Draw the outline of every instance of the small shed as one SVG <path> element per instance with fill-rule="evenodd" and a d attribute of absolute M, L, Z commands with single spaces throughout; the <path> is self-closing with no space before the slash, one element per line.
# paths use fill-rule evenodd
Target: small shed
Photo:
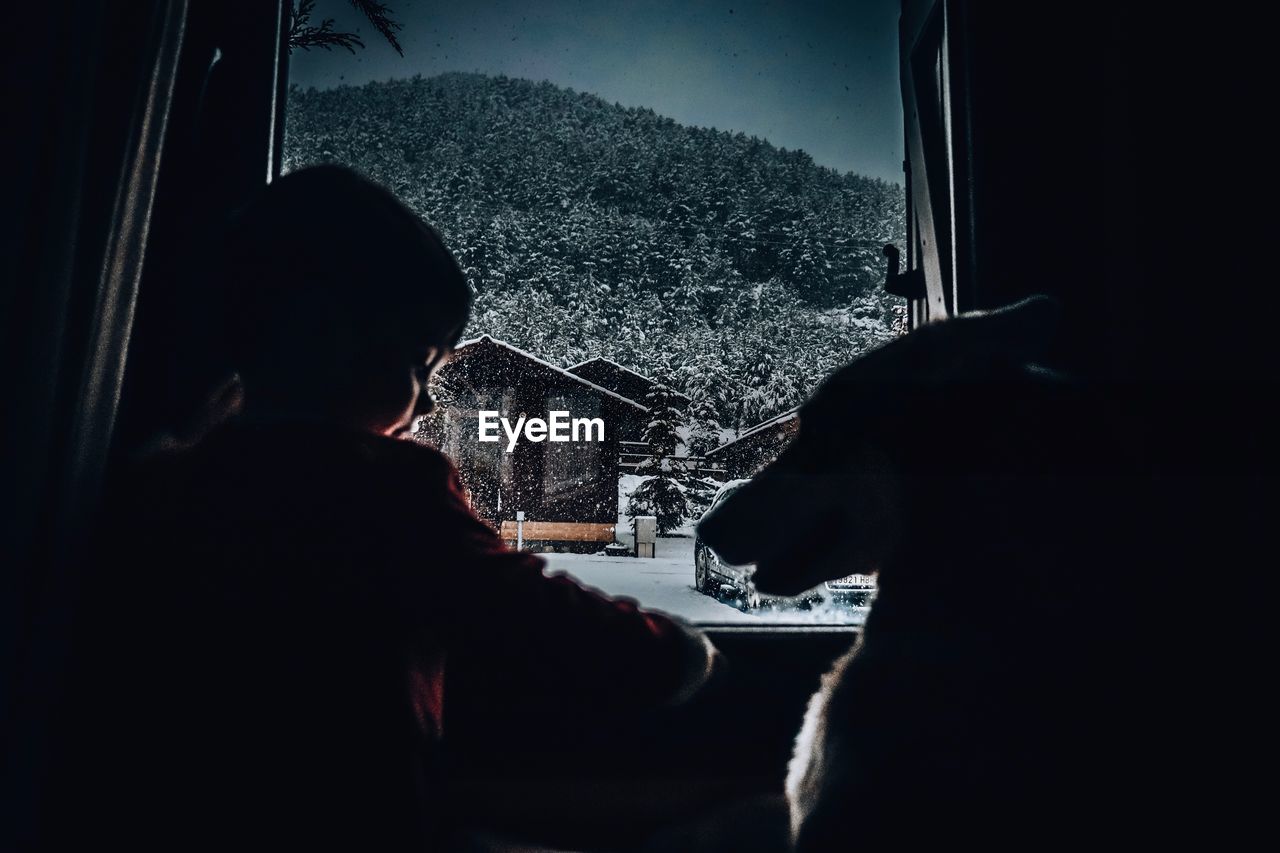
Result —
<path fill-rule="evenodd" d="M 426 438 L 453 460 L 470 495 L 473 510 L 497 529 L 513 530 L 517 512 L 523 512 L 530 530 L 557 530 L 556 539 L 573 540 L 565 531 L 578 531 L 584 538 L 580 547 L 594 550 L 600 541 L 613 541 L 601 531 L 618 520 L 619 445 L 623 424 L 644 418 L 648 410 L 638 403 L 508 343 L 486 335 L 459 343 L 449 361 L 439 370 L 436 381 L 442 401 L 441 411 L 427 422 Z M 567 411 L 574 418 L 603 420 L 603 441 L 595 430 L 582 430 L 577 441 L 530 440 L 521 434 L 511 450 L 505 428 L 498 427 L 499 442 L 479 441 L 481 411 L 497 411 L 514 427 L 520 417 L 548 419 L 550 411 Z"/>
<path fill-rule="evenodd" d="M 794 408 L 744 430 L 738 437 L 709 452 L 706 457 L 706 465 L 724 471 L 728 479 L 743 479 L 752 477 L 776 458 L 794 437 L 799 428 L 799 408 Z"/>

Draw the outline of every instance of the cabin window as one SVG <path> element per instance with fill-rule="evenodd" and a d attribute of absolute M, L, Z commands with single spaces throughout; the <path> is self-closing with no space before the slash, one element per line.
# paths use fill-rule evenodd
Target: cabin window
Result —
<path fill-rule="evenodd" d="M 319 1 L 313 14 L 358 35 L 364 47 L 292 50 L 283 157 L 285 171 L 320 162 L 350 165 L 385 185 L 439 230 L 476 290 L 474 313 L 459 349 L 438 374 L 443 410 L 416 433 L 454 459 L 480 517 L 508 534 L 522 516 L 586 538 L 522 543 L 546 553 L 551 569 L 701 623 L 844 623 L 861 620 L 868 591 L 860 580 L 824 586 L 800 601 L 757 602 L 744 570 L 722 566 L 697 541 L 695 524 L 711 505 L 778 455 L 796 433 L 795 409 L 830 371 L 906 329 L 906 304 L 883 292 L 885 243 L 905 248 L 904 149 L 897 53 L 898 0 L 852 4 L 655 2 L 626 4 L 387 3 L 399 21 L 400 55 L 342 3 Z M 516 418 L 545 418 L 555 409 L 605 421 L 605 442 L 478 442 L 479 413 L 488 408 Z M 654 558 L 631 557 L 635 515 L 657 515 L 661 524 Z"/>
<path fill-rule="evenodd" d="M 569 430 L 571 440 L 567 442 L 548 442 L 544 444 L 543 479 L 544 496 L 549 500 L 570 504 L 580 502 L 590 493 L 591 481 L 599 476 L 598 460 L 605 441 L 596 441 L 598 430 L 588 430 L 584 424 L 580 424 L 577 433 L 578 441 L 573 441 L 573 428 L 571 423 Z M 568 412 L 573 420 L 602 420 L 600 400 L 591 394 L 583 393 L 555 392 L 546 396 L 546 412 Z M 567 507 L 565 512 L 574 512 L 574 507 Z M 589 511 L 590 507 L 582 507 L 582 511 Z"/>
<path fill-rule="evenodd" d="M 502 452 L 502 443 L 479 442 L 479 415 L 483 411 L 502 411 L 514 400 L 513 389 L 479 391 L 471 389 L 453 396 L 440 411 L 439 449 L 453 461 L 467 490 L 473 509 L 484 518 L 501 512 L 504 501 L 511 503 L 515 486 L 513 456 Z"/>

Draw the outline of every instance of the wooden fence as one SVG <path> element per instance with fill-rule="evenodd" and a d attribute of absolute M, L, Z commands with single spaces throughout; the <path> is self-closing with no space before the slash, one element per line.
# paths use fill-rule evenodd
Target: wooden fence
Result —
<path fill-rule="evenodd" d="M 703 456 L 673 456 L 668 458 L 673 468 L 702 477 L 709 477 L 717 479 L 724 479 L 726 474 L 724 463 L 710 462 Z M 646 443 L 631 441 L 620 441 L 619 470 L 623 473 L 634 474 L 641 463 L 652 456 Z"/>

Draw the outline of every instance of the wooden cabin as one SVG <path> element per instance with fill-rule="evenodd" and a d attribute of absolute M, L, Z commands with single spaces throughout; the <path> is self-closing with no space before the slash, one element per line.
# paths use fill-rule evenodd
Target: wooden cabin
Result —
<path fill-rule="evenodd" d="M 603 357 L 597 357 L 569 367 L 568 371 L 596 385 L 644 406 L 648 393 L 659 383 L 655 380 Z M 642 442 L 647 417 L 627 417 L 622 426 L 621 439 L 626 442 Z M 690 397 L 671 389 L 672 404 L 678 409 L 685 410 L 691 402 Z"/>
<path fill-rule="evenodd" d="M 736 438 L 709 452 L 705 458 L 706 467 L 725 479 L 750 478 L 775 459 L 799 431 L 799 408 L 794 408 L 749 428 Z"/>
<path fill-rule="evenodd" d="M 514 541 L 517 512 L 525 513 L 525 544 L 534 547 L 552 544 L 592 551 L 612 541 L 618 514 L 618 460 L 623 424 L 644 418 L 648 411 L 642 405 L 512 345 L 487 335 L 460 343 L 436 377 L 442 404 L 440 413 L 430 420 L 424 436 L 453 460 L 470 495 L 473 511 Z M 519 416 L 547 419 L 550 411 L 568 411 L 572 418 L 602 419 L 604 440 L 584 440 L 565 442 L 531 441 L 522 434 L 509 453 L 507 432 L 499 426 L 497 442 L 479 441 L 481 411 L 499 411 L 514 428 Z"/>

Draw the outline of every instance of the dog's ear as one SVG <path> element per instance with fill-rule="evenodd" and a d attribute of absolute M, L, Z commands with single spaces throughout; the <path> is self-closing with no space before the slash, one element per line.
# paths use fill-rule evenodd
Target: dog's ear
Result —
<path fill-rule="evenodd" d="M 1034 296 L 992 311 L 968 313 L 943 321 L 928 324 L 869 352 L 832 374 L 814 394 L 815 401 L 829 388 L 839 388 L 842 394 L 854 390 L 890 394 L 894 391 L 948 382 L 983 378 L 989 364 L 1029 364 L 1040 360 L 1047 350 L 1058 322 L 1059 305 L 1048 296 Z M 874 417 L 877 412 L 867 411 L 863 417 Z M 863 386 L 853 390 L 849 386 Z"/>
<path fill-rule="evenodd" d="M 895 448 L 914 446 L 913 431 L 936 428 L 936 423 L 921 424 L 913 414 L 921 406 L 964 404 L 963 386 L 988 382 L 1000 367 L 1021 366 L 1042 357 L 1057 321 L 1058 305 L 1048 297 L 1033 297 L 1001 309 L 962 316 L 922 328 L 865 355 L 833 374 L 800 410 L 798 435 L 778 459 L 700 522 L 699 535 L 725 559 L 734 564 L 756 563 L 755 583 L 764 593 L 797 594 L 827 579 L 877 570 L 888 558 L 904 528 L 901 472 L 897 470 Z"/>
<path fill-rule="evenodd" d="M 1034 296 L 1013 304 L 990 311 L 965 314 L 932 326 L 949 337 L 939 345 L 939 353 L 946 361 L 947 352 L 953 350 L 967 360 L 998 360 L 1014 364 L 1030 364 L 1042 359 L 1059 321 L 1060 307 L 1055 300 L 1046 296 Z"/>

